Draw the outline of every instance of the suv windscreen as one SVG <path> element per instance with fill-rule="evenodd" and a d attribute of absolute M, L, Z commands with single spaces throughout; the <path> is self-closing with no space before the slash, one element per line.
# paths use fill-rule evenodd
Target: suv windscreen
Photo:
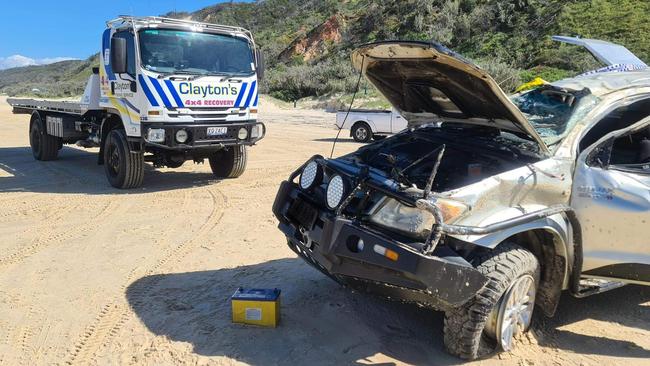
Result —
<path fill-rule="evenodd" d="M 182 73 L 208 75 L 212 74 L 219 75 L 229 75 L 246 76 L 254 73 L 254 61 L 252 48 L 249 42 L 245 39 L 232 36 L 166 29 L 147 29 L 139 32 L 140 46 L 140 53 L 143 67 L 148 70 L 160 73 Z"/>
<path fill-rule="evenodd" d="M 583 92 L 570 92 L 562 91 L 551 88 L 540 88 L 529 92 L 512 97 L 512 101 L 525 115 L 540 136 L 549 147 L 561 141 L 577 122 L 596 106 L 598 102 L 598 98 L 590 94 Z"/>

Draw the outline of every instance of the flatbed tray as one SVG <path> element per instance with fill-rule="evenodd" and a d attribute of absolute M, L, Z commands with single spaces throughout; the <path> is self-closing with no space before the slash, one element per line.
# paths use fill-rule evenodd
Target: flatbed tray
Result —
<path fill-rule="evenodd" d="M 29 114 L 36 110 L 55 112 L 80 115 L 83 113 L 80 103 L 71 101 L 56 101 L 31 99 L 8 98 L 6 102 L 13 107 L 13 112 L 17 114 L 24 113 Z"/>

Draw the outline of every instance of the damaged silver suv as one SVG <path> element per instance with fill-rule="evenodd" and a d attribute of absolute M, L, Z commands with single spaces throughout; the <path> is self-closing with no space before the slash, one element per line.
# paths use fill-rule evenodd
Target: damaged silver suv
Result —
<path fill-rule="evenodd" d="M 272 208 L 292 250 L 338 283 L 403 301 L 410 301 L 445 312 L 444 341 L 449 352 L 466 359 L 481 357 L 500 349 L 512 350 L 516 337 L 530 328 L 534 308 L 548 317 L 554 315 L 563 289 L 580 298 L 631 283 L 650 284 L 650 93 L 650 71 L 639 70 L 645 65 L 623 47 L 599 41 L 564 39 L 587 47 L 595 56 L 609 65 L 605 70 L 543 86 L 509 98 L 483 70 L 438 44 L 412 42 L 383 42 L 363 46 L 352 55 L 353 63 L 409 122 L 408 130 L 333 160 L 314 156 L 282 183 Z"/>

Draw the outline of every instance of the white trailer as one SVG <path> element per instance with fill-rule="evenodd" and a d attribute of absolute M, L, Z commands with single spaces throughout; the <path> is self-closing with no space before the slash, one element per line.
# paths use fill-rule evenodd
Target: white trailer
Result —
<path fill-rule="evenodd" d="M 263 75 L 263 58 L 250 32 L 242 28 L 157 17 L 122 17 L 108 22 L 103 35 L 99 68 L 94 68 L 80 103 L 8 98 L 14 113 L 30 114 L 29 137 L 34 157 L 41 161 L 54 160 L 64 144 L 75 144 L 85 147 L 100 147 L 98 163 L 103 164 L 109 183 L 118 188 L 135 188 L 143 183 L 145 161 L 159 167 L 178 168 L 186 161 L 202 162 L 208 158 L 213 173 L 220 178 L 236 178 L 244 172 L 247 160 L 247 149 L 265 136 L 265 126 L 257 120 L 258 104 L 258 81 Z"/>
<path fill-rule="evenodd" d="M 341 110 L 337 112 L 336 121 L 336 126 L 341 129 L 349 129 L 351 137 L 358 142 L 369 142 L 372 138 L 376 139 L 380 139 L 403 130 L 407 127 L 407 121 L 395 109 L 389 110 L 353 109 L 348 112 L 347 110 Z"/>

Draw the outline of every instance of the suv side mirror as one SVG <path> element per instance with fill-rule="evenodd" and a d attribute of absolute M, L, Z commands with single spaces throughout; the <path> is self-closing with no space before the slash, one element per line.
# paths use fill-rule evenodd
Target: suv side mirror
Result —
<path fill-rule="evenodd" d="M 260 48 L 256 48 L 255 52 L 256 64 L 257 77 L 260 81 L 264 79 L 265 69 L 265 65 L 264 56 Z"/>
<path fill-rule="evenodd" d="M 110 64 L 112 71 L 116 74 L 121 74 L 127 72 L 127 44 L 126 39 L 117 37 L 111 39 L 110 56 Z"/>

